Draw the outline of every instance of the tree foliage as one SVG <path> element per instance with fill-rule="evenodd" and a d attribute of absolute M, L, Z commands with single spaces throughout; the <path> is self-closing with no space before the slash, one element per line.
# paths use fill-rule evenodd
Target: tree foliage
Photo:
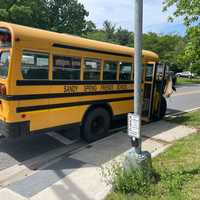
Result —
<path fill-rule="evenodd" d="M 176 6 L 176 9 L 172 16 L 169 18 L 173 20 L 174 17 L 184 17 L 184 22 L 186 26 L 191 26 L 194 22 L 198 22 L 199 25 L 200 21 L 200 1 L 198 0 L 165 0 L 163 4 L 164 4 L 164 6 L 163 10 L 166 11 L 169 7 Z"/>
<path fill-rule="evenodd" d="M 83 5 L 76 0 L 29 0 L 31 1 L 23 0 L 0 0 L 0 20 L 35 27 L 59 32 L 70 33 L 78 35 L 81 35 L 86 28 L 87 24 L 85 17 L 87 17 L 89 13 L 85 9 Z"/>
<path fill-rule="evenodd" d="M 156 52 L 159 56 L 161 60 L 161 62 L 168 64 L 170 66 L 171 70 L 177 71 L 181 71 L 186 67 L 185 64 L 182 59 L 183 54 L 183 50 L 185 47 L 185 39 L 180 36 L 176 35 L 162 35 L 154 33 L 148 33 L 143 35 L 143 48 L 149 50 Z"/>
<path fill-rule="evenodd" d="M 185 26 L 187 27 L 186 42 L 186 44 L 182 58 L 181 57 L 182 61 L 183 62 L 187 63 L 188 67 L 186 68 L 199 74 L 200 74 L 200 47 L 199 49 L 200 43 L 200 0 L 165 0 L 164 3 L 164 11 L 173 6 L 177 7 L 176 8 L 176 9 L 172 16 L 170 16 L 170 20 L 172 20 L 177 17 L 183 17 Z"/>
<path fill-rule="evenodd" d="M 187 34 L 187 40 L 188 40 L 187 44 L 185 48 L 184 55 L 184 61 L 187 62 L 190 69 L 190 71 L 200 74 L 200 27 L 196 26 L 197 27 L 192 27 L 188 29 Z"/>
<path fill-rule="evenodd" d="M 107 40 L 110 41 L 108 40 L 113 40 L 113 39 L 115 35 L 114 36 L 115 32 L 115 28 L 116 28 L 114 24 L 112 24 L 112 22 L 105 20 L 107 21 L 104 21 L 103 25 L 103 29 L 106 35 Z"/>
<path fill-rule="evenodd" d="M 91 21 L 87 21 L 86 24 L 85 28 L 84 33 L 92 32 L 96 31 L 97 27 L 96 27 L 95 23 L 94 23 Z"/>
<path fill-rule="evenodd" d="M 172 70 L 177 71 L 181 71 L 186 68 L 187 68 L 188 62 L 187 62 L 183 59 L 184 55 L 183 49 L 185 48 L 185 39 L 180 36 L 176 35 L 162 35 L 154 33 L 146 33 L 144 34 L 143 35 L 143 48 L 149 50 L 156 52 L 160 56 L 161 62 L 167 63 L 171 68 Z M 134 47 L 134 33 L 122 28 L 123 27 L 117 27 L 113 24 L 111 22 L 105 21 L 102 29 L 97 29 L 84 35 L 85 37 L 96 40 L 109 42 L 126 46 Z"/>
<path fill-rule="evenodd" d="M 113 43 L 116 44 L 124 45 L 129 46 L 133 46 L 134 41 L 133 40 L 134 36 L 133 33 L 127 30 L 122 28 L 122 27 L 117 28 L 112 22 L 106 20 L 103 24 L 103 28 L 101 29 L 94 29 L 91 31 L 87 31 L 86 34 L 83 35 L 84 37 L 96 40 Z"/>
<path fill-rule="evenodd" d="M 31 1 L 23 0 L 0 0 L 0 20 L 35 27 L 64 33 L 68 33 L 77 35 L 81 35 L 87 38 L 133 47 L 134 43 L 134 33 L 121 27 L 118 27 L 110 21 L 106 20 L 101 29 L 97 29 L 96 25 L 91 21 L 87 21 L 86 18 L 89 14 L 85 9 L 83 5 L 76 0 L 29 0 Z M 143 49 L 151 50 L 159 54 L 161 60 L 171 66 L 173 70 L 178 71 L 186 69 L 191 69 L 196 72 L 200 73 L 199 65 L 200 63 L 200 18 L 199 20 L 200 12 L 200 0 L 164 0 L 164 10 L 166 10 L 170 7 L 175 5 L 177 8 L 171 19 L 176 17 L 183 16 L 185 25 L 187 25 L 187 36 L 183 38 L 176 35 L 162 35 L 154 33 L 147 33 L 143 35 Z"/>
<path fill-rule="evenodd" d="M 133 32 L 127 31 L 129 30 L 124 29 L 121 27 L 119 27 L 116 32 L 115 34 L 116 36 L 116 42 L 121 45 L 133 46 L 134 44 L 134 36 Z"/>

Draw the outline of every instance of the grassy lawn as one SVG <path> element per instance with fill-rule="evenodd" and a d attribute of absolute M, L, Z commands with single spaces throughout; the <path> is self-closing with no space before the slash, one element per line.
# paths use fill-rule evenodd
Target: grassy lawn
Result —
<path fill-rule="evenodd" d="M 107 196 L 106 200 L 200 200 L 200 131 L 196 133 L 178 141 L 170 148 L 165 152 L 161 154 L 157 157 L 153 159 L 153 167 L 158 175 L 158 179 L 157 182 L 151 184 L 150 191 L 147 193 L 141 194 L 124 194 L 120 192 L 112 192 Z M 200 111 L 197 112 L 189 113 L 179 117 L 172 121 L 178 123 L 196 127 L 196 128 L 200 128 Z"/>
<path fill-rule="evenodd" d="M 197 79 L 193 78 L 195 79 L 181 78 L 177 78 L 177 84 L 200 84 L 200 79 Z"/>
<path fill-rule="evenodd" d="M 157 157 L 153 159 L 153 166 L 156 171 L 161 177 L 159 181 L 155 184 L 152 184 L 151 190 L 149 194 L 140 195 L 134 194 L 130 194 L 128 195 L 120 193 L 114 193 L 116 192 L 111 193 L 107 196 L 106 200 L 199 200 L 200 198 L 200 132 L 183 139 L 179 141 L 172 147 Z"/>
<path fill-rule="evenodd" d="M 188 126 L 194 127 L 198 129 L 200 129 L 200 109 L 199 111 L 187 113 L 178 117 L 177 117 L 173 119 L 170 119 L 170 118 L 166 120 L 173 122 L 174 123 L 176 123 Z"/>

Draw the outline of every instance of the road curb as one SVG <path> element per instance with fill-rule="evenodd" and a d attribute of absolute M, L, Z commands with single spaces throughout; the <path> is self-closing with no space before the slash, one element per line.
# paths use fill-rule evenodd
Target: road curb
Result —
<path fill-rule="evenodd" d="M 194 112 L 200 110 L 200 107 L 196 107 L 196 108 L 186 110 L 178 112 L 173 114 L 174 113 L 166 115 L 165 114 L 165 118 L 163 119 L 171 118 L 175 118 L 188 113 Z"/>

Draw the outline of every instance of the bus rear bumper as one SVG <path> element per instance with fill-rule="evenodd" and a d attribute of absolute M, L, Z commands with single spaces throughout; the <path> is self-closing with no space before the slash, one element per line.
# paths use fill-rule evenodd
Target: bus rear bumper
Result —
<path fill-rule="evenodd" d="M 22 122 L 17 122 L 11 123 L 5 122 L 1 120 L 0 121 L 0 132 L 3 136 L 7 137 L 16 138 L 27 136 L 30 134 L 29 128 L 30 126 L 28 121 Z"/>

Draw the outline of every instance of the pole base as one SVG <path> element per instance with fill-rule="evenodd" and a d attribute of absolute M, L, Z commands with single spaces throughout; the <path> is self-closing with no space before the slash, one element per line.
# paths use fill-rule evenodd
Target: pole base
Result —
<path fill-rule="evenodd" d="M 151 154 L 147 151 L 142 151 L 141 154 L 138 154 L 135 150 L 135 148 L 131 148 L 133 149 L 130 149 L 126 157 L 125 156 L 124 167 L 125 169 L 134 168 L 132 167 L 136 168 L 140 168 L 144 167 L 147 168 L 152 169 L 152 165 Z"/>

